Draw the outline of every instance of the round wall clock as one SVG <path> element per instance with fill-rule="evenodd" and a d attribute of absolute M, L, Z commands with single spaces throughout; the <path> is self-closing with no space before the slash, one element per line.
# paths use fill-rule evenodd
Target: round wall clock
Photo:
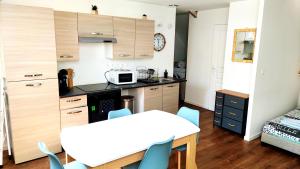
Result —
<path fill-rule="evenodd" d="M 166 44 L 166 40 L 164 35 L 160 33 L 156 33 L 154 36 L 154 50 L 160 52 L 158 51 L 162 51 L 164 48 Z"/>

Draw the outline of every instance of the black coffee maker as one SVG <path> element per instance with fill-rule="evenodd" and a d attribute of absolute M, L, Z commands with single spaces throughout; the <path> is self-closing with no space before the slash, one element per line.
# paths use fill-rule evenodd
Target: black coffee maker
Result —
<path fill-rule="evenodd" d="M 66 94 L 70 90 L 68 86 L 68 71 L 65 69 L 61 69 L 58 74 L 59 86 L 59 94 L 61 95 Z"/>

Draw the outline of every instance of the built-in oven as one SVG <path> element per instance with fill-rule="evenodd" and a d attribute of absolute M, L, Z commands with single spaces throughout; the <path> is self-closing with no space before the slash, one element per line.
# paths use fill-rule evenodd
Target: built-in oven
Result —
<path fill-rule="evenodd" d="M 91 93 L 87 95 L 88 109 L 89 119 L 89 123 L 91 123 L 106 120 L 108 119 L 108 115 L 109 111 L 121 109 L 121 90 L 110 90 L 108 91 L 103 91 L 99 92 Z"/>

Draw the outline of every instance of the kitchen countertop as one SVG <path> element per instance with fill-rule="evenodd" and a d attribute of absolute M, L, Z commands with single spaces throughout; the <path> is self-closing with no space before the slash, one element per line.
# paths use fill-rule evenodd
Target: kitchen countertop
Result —
<path fill-rule="evenodd" d="M 86 85 L 82 85 L 76 86 L 69 92 L 65 94 L 60 96 L 60 98 L 70 97 L 75 96 L 89 94 L 89 93 L 102 92 L 116 90 L 125 90 L 137 88 L 155 86 L 160 85 L 171 84 L 175 83 L 186 82 L 186 80 L 184 79 L 180 79 L 170 78 L 166 79 L 164 78 L 160 78 L 160 81 L 157 83 L 149 83 L 149 84 L 138 82 L 134 84 L 122 85 L 117 85 L 105 83 L 92 84 Z"/>

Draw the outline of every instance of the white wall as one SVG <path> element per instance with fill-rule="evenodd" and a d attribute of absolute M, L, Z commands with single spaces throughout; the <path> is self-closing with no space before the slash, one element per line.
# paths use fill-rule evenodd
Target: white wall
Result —
<path fill-rule="evenodd" d="M 74 85 L 98 83 L 105 82 L 105 79 L 103 75 L 105 71 L 114 68 L 127 68 L 134 69 L 138 66 L 145 66 L 153 68 L 158 68 L 161 76 L 166 68 L 171 76 L 173 73 L 174 50 L 175 36 L 175 29 L 176 9 L 171 7 L 148 4 L 124 0 L 104 0 L 100 1 L 92 0 L 47 0 L 2 0 L 5 3 L 11 3 L 24 5 L 50 7 L 56 10 L 79 12 L 90 13 L 91 4 L 98 4 L 100 14 L 107 15 L 140 18 L 143 14 L 147 14 L 149 19 L 154 19 L 156 24 L 155 28 L 155 32 L 160 32 L 164 34 L 167 42 L 164 50 L 160 52 L 155 52 L 155 55 L 153 59 L 118 61 L 113 61 L 105 58 L 109 55 L 112 55 L 112 45 L 104 44 L 80 44 L 80 62 L 67 62 L 58 64 L 58 69 L 65 68 L 73 68 L 75 72 Z M 160 27 L 156 26 L 159 24 L 163 25 Z"/>
<path fill-rule="evenodd" d="M 226 89 L 233 90 L 238 92 L 249 93 L 253 67 L 253 64 L 249 63 L 244 63 L 232 62 L 232 53 L 234 33 L 234 29 L 251 28 L 257 28 L 258 15 L 259 5 L 259 0 L 245 0 L 243 1 L 239 1 L 230 3 L 229 14 L 228 24 L 227 41 L 225 55 L 224 73 L 223 80 L 223 88 Z"/>
<path fill-rule="evenodd" d="M 246 136 L 245 137 L 246 140 L 251 140 L 259 136 L 261 132 L 264 123 L 295 108 L 297 104 L 298 95 L 300 87 L 300 78 L 297 74 L 299 70 L 300 66 L 300 0 L 265 0 L 263 12 L 260 12 L 261 21 L 260 36 L 260 42 L 258 54 L 258 59 L 254 63 L 255 70 L 254 79 L 252 83 L 250 95 L 250 104 L 248 116 Z"/>
<path fill-rule="evenodd" d="M 226 25 L 228 21 L 228 8 L 220 8 L 211 10 L 199 11 L 198 18 L 194 18 L 190 16 L 189 29 L 188 51 L 187 64 L 187 75 L 186 96 L 185 101 L 205 108 L 209 107 L 209 93 L 211 69 L 212 51 L 213 51 L 212 46 L 213 36 L 214 30 L 214 26 L 219 24 L 222 25 Z"/>

